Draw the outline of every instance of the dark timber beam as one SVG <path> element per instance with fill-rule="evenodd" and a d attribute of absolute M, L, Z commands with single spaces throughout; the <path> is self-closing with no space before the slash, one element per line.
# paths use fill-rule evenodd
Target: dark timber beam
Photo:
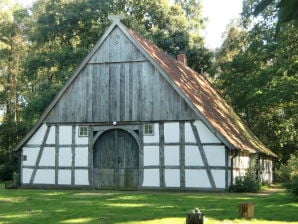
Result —
<path fill-rule="evenodd" d="M 210 165 L 209 167 L 208 161 L 206 156 L 205 151 L 201 142 L 197 129 L 194 124 L 195 123 L 191 122 L 191 126 L 197 143 L 200 153 L 202 160 L 206 169 L 206 170 L 208 177 L 210 183 L 212 188 L 215 189 L 216 187 L 215 182 L 213 176 L 211 172 Z"/>
<path fill-rule="evenodd" d="M 30 185 L 32 185 L 34 181 L 37 171 L 42 155 L 43 152 L 45 147 L 45 144 L 49 134 L 51 126 L 48 126 L 46 130 L 45 134 L 43 138 L 42 143 L 40 147 L 40 148 L 35 164 L 34 169 L 31 176 L 30 181 Z"/>

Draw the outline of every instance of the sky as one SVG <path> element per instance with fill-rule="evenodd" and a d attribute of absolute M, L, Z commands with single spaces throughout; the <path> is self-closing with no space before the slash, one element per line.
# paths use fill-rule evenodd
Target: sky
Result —
<path fill-rule="evenodd" d="M 222 40 L 222 35 L 225 30 L 226 26 L 234 19 L 238 17 L 242 9 L 242 0 L 201 0 L 203 5 L 203 16 L 208 18 L 206 25 L 206 29 L 202 33 L 205 37 L 205 41 L 208 48 L 214 49 L 220 47 Z M 26 6 L 31 5 L 33 0 L 15 0 Z"/>

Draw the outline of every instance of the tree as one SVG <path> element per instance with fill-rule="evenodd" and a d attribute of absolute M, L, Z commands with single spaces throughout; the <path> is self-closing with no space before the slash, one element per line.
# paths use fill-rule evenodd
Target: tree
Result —
<path fill-rule="evenodd" d="M 14 147 L 24 134 L 26 129 L 21 120 L 21 113 L 23 106 L 23 92 L 25 87 L 22 81 L 22 64 L 25 57 L 27 48 L 25 38 L 25 20 L 29 15 L 26 9 L 9 1 L 0 0 L 0 82 L 0 104 L 4 109 L 4 117 L 0 125 L 0 180 L 6 180 L 11 178 L 13 172 L 16 168 Z"/>
<path fill-rule="evenodd" d="M 294 24 L 285 24 L 280 27 L 283 32 L 275 35 L 276 26 L 279 25 L 275 21 L 276 15 L 273 8 L 268 8 L 259 15 L 263 18 L 256 22 L 250 19 L 251 14 L 247 13 L 251 10 L 244 8 L 243 13 L 242 26 L 230 28 L 227 36 L 217 56 L 217 64 L 219 65 L 217 69 L 220 73 L 216 82 L 222 92 L 232 104 L 238 113 L 248 124 L 262 141 L 278 155 L 280 156 L 280 162 L 285 163 L 291 154 L 298 149 L 297 129 L 298 125 L 298 92 L 297 62 L 298 48 L 297 44 L 298 36 Z M 244 6 L 251 8 L 255 1 L 246 0 Z"/>
<path fill-rule="evenodd" d="M 254 14 L 256 16 L 258 15 L 268 7 L 274 4 L 275 6 L 278 10 L 278 24 L 282 24 L 290 22 L 294 23 L 297 28 L 298 24 L 298 1 L 296 0 L 279 0 L 278 2 L 275 0 L 262 0 L 257 4 L 255 5 Z"/>

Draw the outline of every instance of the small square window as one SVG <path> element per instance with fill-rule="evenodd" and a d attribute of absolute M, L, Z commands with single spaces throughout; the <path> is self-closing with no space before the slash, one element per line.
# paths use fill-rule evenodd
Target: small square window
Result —
<path fill-rule="evenodd" d="M 79 127 L 79 137 L 87 137 L 88 135 L 88 127 Z"/>
<path fill-rule="evenodd" d="M 27 161 L 27 155 L 23 155 L 23 161 Z"/>
<path fill-rule="evenodd" d="M 143 131 L 144 135 L 154 135 L 154 125 L 152 124 L 145 124 L 143 128 Z"/>

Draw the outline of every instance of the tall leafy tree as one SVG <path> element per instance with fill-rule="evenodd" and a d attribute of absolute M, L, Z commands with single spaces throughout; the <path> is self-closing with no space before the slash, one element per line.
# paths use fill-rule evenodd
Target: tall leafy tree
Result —
<path fill-rule="evenodd" d="M 273 7 L 266 8 L 260 15 L 262 19 L 256 22 L 253 18 L 251 12 L 255 1 L 247 0 L 244 5 L 242 26 L 230 28 L 227 36 L 217 56 L 218 70 L 220 74 L 217 80 L 218 86 L 233 105 L 236 110 L 247 122 L 254 131 L 276 154 L 280 155 L 281 162 L 286 162 L 289 157 L 298 147 L 297 143 L 298 111 L 298 95 L 297 91 L 298 87 L 298 81 L 297 70 L 298 62 L 297 58 L 298 52 L 297 40 L 298 36 L 294 24 L 285 24 L 280 27 L 282 31 L 276 35 L 276 12 Z"/>
<path fill-rule="evenodd" d="M 26 53 L 27 47 L 25 37 L 25 22 L 29 15 L 27 10 L 18 5 L 14 4 L 8 0 L 0 0 L 0 106 L 3 110 L 3 118 L 0 124 L 0 180 L 5 180 L 11 177 L 11 175 L 16 166 L 15 159 L 15 153 L 13 152 L 13 148 L 23 135 L 25 130 L 26 129 L 21 121 L 21 111 L 24 105 L 23 98 L 23 92 L 26 87 L 23 82 L 22 71 L 22 66 Z"/>

